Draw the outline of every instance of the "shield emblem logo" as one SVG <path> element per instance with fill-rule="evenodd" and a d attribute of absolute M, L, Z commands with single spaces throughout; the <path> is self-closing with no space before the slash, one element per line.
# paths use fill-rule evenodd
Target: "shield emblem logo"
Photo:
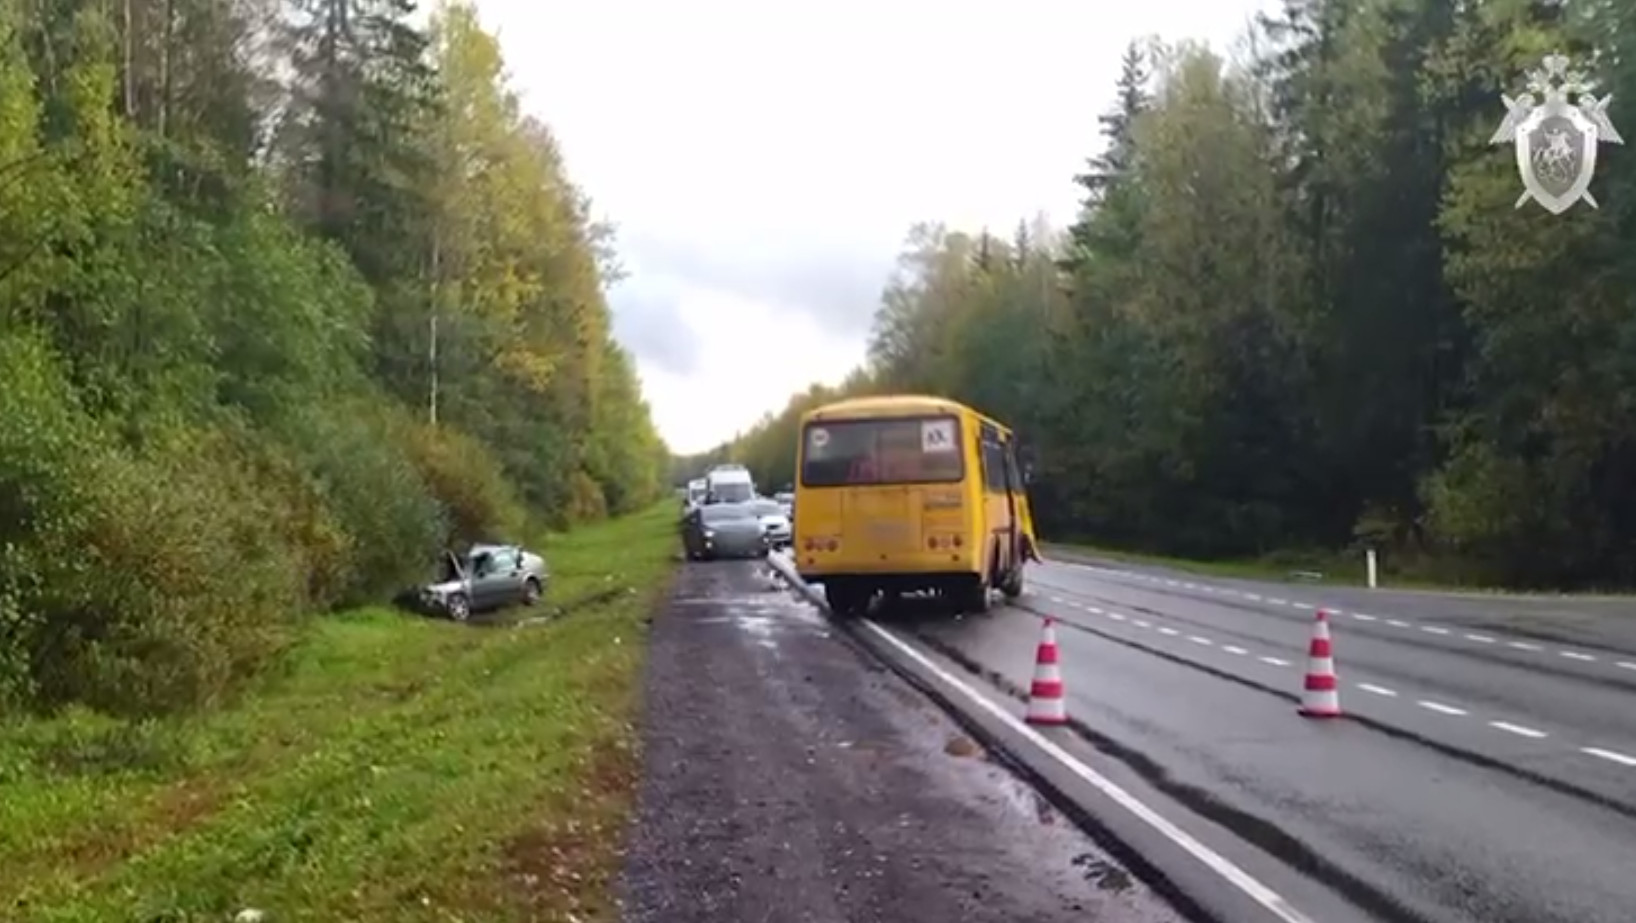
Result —
<path fill-rule="evenodd" d="M 1529 196 L 1553 214 L 1561 214 L 1583 198 L 1595 208 L 1596 202 L 1587 192 L 1594 174 L 1597 148 L 1597 127 L 1580 112 L 1578 108 L 1557 97 L 1538 107 L 1516 130 L 1515 145 L 1518 169 Z"/>

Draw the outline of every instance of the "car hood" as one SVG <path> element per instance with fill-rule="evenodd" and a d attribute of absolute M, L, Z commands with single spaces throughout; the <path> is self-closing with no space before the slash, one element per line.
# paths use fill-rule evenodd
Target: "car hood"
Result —
<path fill-rule="evenodd" d="M 423 591 L 435 595 L 444 595 L 464 589 L 465 583 L 462 579 L 429 583 L 423 586 Z"/>

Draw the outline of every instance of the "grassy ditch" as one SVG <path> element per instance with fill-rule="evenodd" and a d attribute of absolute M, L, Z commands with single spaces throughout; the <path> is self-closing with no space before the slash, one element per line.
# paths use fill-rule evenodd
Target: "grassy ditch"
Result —
<path fill-rule="evenodd" d="M 460 626 L 373 608 L 315 620 L 310 633 L 284 666 L 231 708 L 191 718 L 128 724 L 84 712 L 0 724 L 0 919 L 23 921 L 221 921 L 246 908 L 261 909 L 270 921 L 488 921 L 609 917 L 619 838 L 638 767 L 632 723 L 638 703 L 646 621 L 674 566 L 674 509 L 667 503 L 648 512 L 547 539 L 543 550 L 555 577 L 543 611 L 556 617 L 522 626 Z"/>

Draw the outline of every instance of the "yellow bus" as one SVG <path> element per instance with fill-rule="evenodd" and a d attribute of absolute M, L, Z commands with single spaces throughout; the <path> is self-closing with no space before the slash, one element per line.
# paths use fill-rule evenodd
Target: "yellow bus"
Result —
<path fill-rule="evenodd" d="M 822 584 L 833 612 L 843 616 L 861 614 L 875 595 L 930 591 L 949 601 L 958 612 L 986 611 L 992 588 L 1013 599 L 1022 592 L 1024 562 L 1040 559 L 1013 434 L 1007 427 L 961 403 L 931 396 L 899 395 L 848 399 L 816 408 L 802 416 L 796 462 L 793 550 L 797 572 L 807 581 Z"/>

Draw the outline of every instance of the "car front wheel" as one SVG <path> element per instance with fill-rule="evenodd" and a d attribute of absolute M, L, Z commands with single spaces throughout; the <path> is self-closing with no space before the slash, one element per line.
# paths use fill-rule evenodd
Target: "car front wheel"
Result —
<path fill-rule="evenodd" d="M 447 614 L 452 621 L 465 622 L 469 619 L 471 613 L 469 601 L 465 595 L 457 593 L 450 596 L 446 605 Z"/>
<path fill-rule="evenodd" d="M 534 578 L 530 578 L 525 581 L 523 592 L 522 601 L 525 606 L 532 607 L 538 603 L 542 594 L 542 589 L 538 581 Z"/>

